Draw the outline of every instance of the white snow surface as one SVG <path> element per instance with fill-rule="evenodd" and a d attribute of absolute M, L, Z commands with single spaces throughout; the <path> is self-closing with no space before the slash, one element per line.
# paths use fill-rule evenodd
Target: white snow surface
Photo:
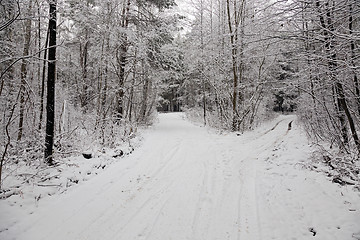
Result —
<path fill-rule="evenodd" d="M 360 194 L 349 187 L 340 186 L 332 182 L 323 174 L 306 169 L 312 149 L 295 116 L 280 116 L 255 130 L 242 134 L 230 133 L 220 134 L 211 129 L 192 124 L 180 113 L 159 114 L 159 122 L 152 128 L 145 132 L 142 145 L 132 154 L 121 159 L 94 177 L 71 188 L 64 193 L 43 199 L 36 206 L 32 214 L 20 214 L 4 200 L 0 200 L 0 217 L 14 215 L 17 219 L 7 230 L 1 228 L 0 240 L 16 239 L 33 240 L 49 239 L 54 240 L 129 240 L 133 239 L 144 240 L 200 240 L 225 239 L 260 240 L 276 239 L 280 240 L 303 239 L 346 240 L 360 239 Z M 288 130 L 289 121 L 293 121 L 292 129 Z M 18 194 L 10 198 L 22 198 Z M 35 204 L 33 199 L 26 204 Z M 7 223 L 3 218 L 0 223 Z"/>

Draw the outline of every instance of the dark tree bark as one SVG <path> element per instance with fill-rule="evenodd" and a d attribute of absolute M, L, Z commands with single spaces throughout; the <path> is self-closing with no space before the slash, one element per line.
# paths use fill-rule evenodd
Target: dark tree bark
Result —
<path fill-rule="evenodd" d="M 232 99 L 233 117 L 232 130 L 235 131 L 238 129 L 237 112 L 237 102 L 238 84 L 237 53 L 237 41 L 236 43 L 237 35 L 237 25 L 235 20 L 235 29 L 233 30 L 232 26 L 230 8 L 230 2 L 231 1 L 227 0 L 227 8 L 228 24 L 230 35 L 231 50 L 232 56 L 232 63 L 233 83 L 233 92 Z M 234 16 L 236 16 L 236 13 L 234 13 Z M 235 8 L 234 11 L 236 10 Z"/>
<path fill-rule="evenodd" d="M 128 119 L 131 123 L 132 119 L 133 103 L 134 95 L 134 91 L 135 81 L 137 77 L 136 73 L 137 69 L 136 67 L 137 63 L 137 52 L 135 49 L 134 60 L 135 58 L 132 69 L 133 67 L 132 82 L 130 88 L 130 94 L 129 98 L 127 111 Z"/>
<path fill-rule="evenodd" d="M 82 80 L 81 87 L 79 95 L 80 95 L 80 104 L 83 111 L 84 112 L 86 112 L 87 108 L 88 100 L 89 96 L 88 95 L 88 87 L 89 89 L 88 82 L 88 59 L 89 39 L 89 31 L 87 27 L 85 29 L 85 36 L 84 43 L 80 42 L 80 64 L 82 72 Z"/>
<path fill-rule="evenodd" d="M 53 0 L 49 2 L 50 8 L 49 16 L 50 14 L 49 27 L 49 45 L 48 68 L 47 91 L 47 101 L 46 110 L 47 116 L 46 125 L 45 148 L 44 156 L 46 162 L 50 165 L 54 165 L 53 152 L 54 133 L 55 119 L 55 88 L 56 66 L 56 20 L 57 22 L 56 14 L 57 0 Z"/>
<path fill-rule="evenodd" d="M 6 141 L 3 152 L 2 153 L 0 161 L 0 188 L 1 190 L 2 182 L 2 174 L 3 168 L 5 161 L 6 155 L 11 143 L 11 137 L 9 128 L 12 120 L 13 118 L 14 112 L 17 105 L 19 96 L 20 96 L 20 91 L 22 90 L 19 90 L 16 100 L 10 112 L 10 115 L 5 126 L 6 140 Z"/>
<path fill-rule="evenodd" d="M 20 107 L 19 120 L 18 133 L 17 140 L 20 141 L 22 137 L 23 133 L 24 112 L 25 108 L 25 91 L 27 72 L 27 61 L 24 57 L 22 60 L 21 69 L 21 74 L 20 95 Z M 31 20 L 29 17 L 26 21 L 25 28 L 25 36 L 24 43 L 23 56 L 28 56 L 29 54 L 30 43 L 31 37 Z M 32 9 L 32 1 L 30 0 L 29 3 L 28 10 L 28 14 L 30 14 Z"/>
<path fill-rule="evenodd" d="M 320 2 L 316 0 L 316 6 L 318 10 L 319 16 L 320 25 L 322 28 L 322 33 L 324 37 L 326 55 L 329 72 L 330 77 L 334 85 L 335 91 L 337 95 L 335 101 L 337 104 L 338 117 L 340 124 L 340 129 L 342 137 L 343 144 L 348 144 L 348 135 L 347 128 L 345 120 L 345 116 L 339 96 L 339 89 L 337 83 L 338 81 L 336 72 L 337 64 L 336 59 L 337 57 L 334 51 L 333 40 L 333 25 L 331 19 L 331 15 L 330 10 L 328 7 L 328 3 L 325 4 L 326 6 L 325 14 L 326 18 L 322 14 Z"/>
<path fill-rule="evenodd" d="M 206 118 L 207 114 L 206 97 L 206 92 L 204 71 L 204 67 L 202 63 L 200 64 L 201 78 L 202 91 L 203 97 L 202 96 L 203 108 L 203 119 L 204 125 L 205 127 L 207 123 Z M 203 1 L 200 1 L 201 6 L 200 7 L 200 41 L 201 47 L 200 45 L 201 51 L 201 55 L 204 56 L 204 39 L 203 26 L 203 22 L 204 8 Z"/>
<path fill-rule="evenodd" d="M 357 100 L 357 109 L 360 116 L 360 90 L 359 83 L 356 71 L 354 69 L 353 74 L 353 80 L 355 87 L 355 92 Z M 350 2 L 349 5 L 349 30 L 350 38 L 352 37 L 353 33 L 353 14 L 354 14 L 352 2 Z M 356 69 L 355 58 L 356 60 L 355 48 L 356 50 L 355 42 L 352 38 L 350 41 L 351 56 L 351 60 L 350 61 L 353 68 Z"/>
<path fill-rule="evenodd" d="M 339 114 L 339 119 L 341 127 L 341 131 L 344 143 L 344 144 L 348 144 L 348 136 L 346 123 L 345 116 L 348 121 L 354 142 L 357 149 L 360 155 L 360 141 L 358 136 L 353 118 L 349 109 L 344 89 L 343 84 L 338 78 L 336 71 L 337 67 L 337 57 L 336 52 L 334 49 L 333 43 L 334 26 L 332 17 L 331 13 L 331 9 L 329 9 L 329 3 L 324 4 L 327 8 L 326 10 L 327 26 L 325 20 L 321 13 L 319 8 L 319 17 L 320 23 L 323 29 L 323 33 L 325 41 L 325 49 L 328 55 L 328 65 L 331 79 L 334 83 L 335 91 L 337 95 L 337 99 Z M 318 0 L 316 3 L 317 8 L 321 7 Z"/>
<path fill-rule="evenodd" d="M 119 73 L 118 72 L 119 83 L 117 92 L 116 97 L 117 97 L 116 116 L 118 120 L 122 118 L 124 113 L 123 108 L 124 89 L 125 75 L 126 59 L 127 49 L 127 45 L 125 42 L 121 44 L 120 50 L 118 55 Z M 123 40 L 126 41 L 128 40 Z"/>
<path fill-rule="evenodd" d="M 103 127 L 106 116 L 106 110 L 105 108 L 107 99 L 108 83 L 108 61 L 106 57 L 105 58 L 105 53 L 109 53 L 109 38 L 103 40 L 102 48 L 102 52 L 101 57 L 103 63 L 104 61 L 104 67 L 103 65 L 100 69 L 100 80 L 98 90 L 99 90 L 98 105 L 98 114 L 97 118 L 102 122 L 101 127 L 102 125 Z"/>
<path fill-rule="evenodd" d="M 354 122 L 351 114 L 346 101 L 345 94 L 343 87 L 341 83 L 337 82 L 336 85 L 336 89 L 339 95 L 339 103 L 341 107 L 344 111 L 349 123 L 350 128 L 352 135 L 354 141 L 356 146 L 359 153 L 360 155 L 360 141 L 356 131 L 355 124 Z"/>
<path fill-rule="evenodd" d="M 123 116 L 124 112 L 123 107 L 124 89 L 125 75 L 125 70 L 127 58 L 128 45 L 127 34 L 123 33 L 120 40 L 121 41 L 119 49 L 117 51 L 117 60 L 119 69 L 118 70 L 119 85 L 118 88 L 116 95 L 117 101 L 116 112 L 116 116 L 117 120 L 120 120 Z M 129 14 L 131 2 L 131 0 L 128 0 L 124 6 L 123 8 L 122 17 L 122 26 L 125 30 L 128 28 L 129 20 Z"/>
<path fill-rule="evenodd" d="M 146 119 L 146 114 L 148 106 L 147 107 L 148 101 L 149 82 L 148 75 L 147 77 L 148 73 L 147 67 L 145 64 L 143 59 L 142 61 L 142 71 L 143 85 L 142 102 L 140 114 L 139 119 L 139 121 L 145 121 Z"/>
<path fill-rule="evenodd" d="M 243 80 L 244 63 L 243 59 L 244 43 L 243 36 L 244 38 L 245 20 L 245 12 L 246 0 L 233 1 L 233 14 L 231 14 L 230 7 L 230 1 L 228 0 L 226 2 L 227 15 L 229 31 L 230 33 L 230 39 L 232 59 L 233 88 L 232 93 L 232 108 L 233 114 L 232 131 L 238 131 L 240 127 L 240 119 L 238 107 L 243 99 L 242 92 L 239 91 L 239 85 Z M 234 20 L 231 20 L 232 16 Z M 240 5 L 237 4 L 240 2 Z"/>
<path fill-rule="evenodd" d="M 44 58 L 42 71 L 42 75 L 40 91 L 40 109 L 39 122 L 39 126 L 38 127 L 40 131 L 42 127 L 43 116 L 44 108 L 44 100 L 45 84 L 46 66 L 46 62 L 47 54 L 48 50 L 47 50 L 49 38 L 49 28 L 48 28 L 46 37 L 44 54 Z"/>

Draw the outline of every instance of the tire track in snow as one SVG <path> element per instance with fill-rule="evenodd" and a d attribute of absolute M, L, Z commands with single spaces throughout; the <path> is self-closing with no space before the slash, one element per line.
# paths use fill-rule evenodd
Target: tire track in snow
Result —
<path fill-rule="evenodd" d="M 163 204 L 161 204 L 161 207 L 158 212 L 155 219 L 151 225 L 151 228 L 150 229 L 146 234 L 145 240 L 149 240 L 155 228 L 155 227 L 159 221 L 161 215 L 164 214 L 163 211 L 167 205 L 167 204 L 169 201 L 173 196 L 171 196 L 169 197 L 165 200 Z"/>
<path fill-rule="evenodd" d="M 209 170 L 209 164 L 206 162 L 202 162 L 204 172 L 203 175 L 200 188 L 199 195 L 195 208 L 195 211 L 194 216 L 192 222 L 192 239 L 200 239 L 199 233 L 198 228 L 199 230 L 200 219 L 203 213 L 204 215 L 205 213 L 205 206 L 209 204 L 206 203 L 210 200 L 206 200 L 208 199 L 207 193 L 208 194 Z"/>
<path fill-rule="evenodd" d="M 137 191 L 127 198 L 126 202 L 136 201 L 136 198 L 140 198 L 143 194 L 140 192 L 145 191 L 150 191 L 154 189 L 146 190 L 146 186 L 157 186 L 161 184 L 164 179 L 158 179 L 158 177 L 165 172 L 166 168 L 168 168 L 174 160 L 177 154 L 181 148 L 181 141 L 178 141 L 171 151 L 165 154 L 163 150 L 161 158 L 167 160 L 163 164 L 151 173 L 149 178 L 143 183 L 136 187 L 138 191 Z M 161 196 L 169 190 L 174 183 L 175 180 L 173 180 L 167 184 L 160 190 L 153 193 L 148 197 L 147 197 L 140 202 L 142 202 L 141 206 L 137 209 L 135 213 L 129 217 L 127 223 L 113 236 L 117 236 L 119 232 L 123 231 L 128 225 L 132 223 L 137 216 L 141 213 L 143 209 L 150 207 L 152 209 L 159 206 L 159 201 L 152 205 L 151 203 L 156 200 L 161 199 Z M 166 203 L 170 199 L 167 199 L 164 204 L 160 207 L 160 211 L 158 212 L 158 216 Z"/>
<path fill-rule="evenodd" d="M 113 229 L 113 233 L 104 233 L 104 239 L 118 239 L 119 233 L 125 229 L 128 225 L 132 223 L 145 208 L 149 208 L 151 209 L 156 207 L 163 201 L 158 201 L 166 192 L 167 189 L 171 188 L 174 182 L 168 182 L 163 186 L 156 191 L 148 194 L 145 194 L 146 198 L 139 199 L 133 198 L 131 203 L 125 201 L 121 204 L 121 199 L 119 199 L 119 204 L 110 207 L 100 215 L 96 216 L 96 218 L 93 218 L 91 222 L 77 234 L 77 239 L 82 239 L 86 240 L 89 239 L 93 239 L 91 234 L 93 229 L 98 229 L 98 226 L 108 226 L 112 227 L 114 223 L 114 219 L 120 218 L 124 219 L 126 217 L 126 222 L 123 226 L 118 226 L 118 222 L 114 225 L 119 227 L 118 229 Z M 129 207 L 133 208 L 135 203 L 136 210 L 129 216 L 124 216 L 123 212 L 125 208 L 131 206 Z M 110 234 L 110 236 L 106 237 L 106 234 Z M 124 222 L 125 220 L 121 220 Z"/>
<path fill-rule="evenodd" d="M 166 200 L 161 200 L 166 194 L 168 189 L 174 184 L 174 182 L 170 182 L 163 187 L 159 190 L 152 193 L 147 197 L 143 199 L 138 200 L 134 199 L 133 201 L 133 205 L 139 206 L 131 215 L 127 216 L 123 216 L 121 217 L 126 218 L 125 223 L 121 226 L 112 234 L 110 239 L 117 239 L 124 234 L 126 229 L 131 225 L 135 223 L 134 222 L 140 215 L 144 213 L 143 210 L 147 209 L 148 210 L 154 211 L 154 209 L 160 209 L 160 211 L 157 211 L 157 216 L 161 215 L 161 209 L 163 209 L 166 203 L 169 201 L 170 197 L 166 197 Z M 119 215 L 120 217 L 124 209 L 122 208 L 118 208 L 118 212 L 112 215 Z M 143 231 L 143 235 L 145 235 L 148 224 Z M 149 236 L 151 232 L 147 234 Z M 110 220 L 111 218 L 113 216 L 110 216 Z M 153 223 L 153 228 L 155 223 Z M 130 207 L 133 208 L 134 206 Z M 156 220 L 153 221 L 156 222 Z"/>
<path fill-rule="evenodd" d="M 285 137 L 286 133 L 282 134 L 282 128 L 289 117 L 281 120 L 264 132 L 264 130 L 241 136 L 221 136 L 209 134 L 204 128 L 195 127 L 181 120 L 173 119 L 165 124 L 161 122 L 151 137 L 138 152 L 129 157 L 126 161 L 133 161 L 122 168 L 120 164 L 116 172 L 122 176 L 113 175 L 108 178 L 103 177 L 102 183 L 97 185 L 90 197 L 94 197 L 78 204 L 85 203 L 76 213 L 68 216 L 74 216 L 76 220 L 68 219 L 70 223 L 65 223 L 59 225 L 55 233 L 63 233 L 56 239 L 97 239 L 101 238 L 105 240 L 128 240 L 135 239 L 139 240 L 180 239 L 200 240 L 204 239 L 235 240 L 261 240 L 262 234 L 257 196 L 257 164 L 256 159 L 261 152 L 277 146 Z M 88 209 L 99 206 L 99 210 L 95 210 L 87 217 L 76 217 Z M 80 219 L 84 221 L 77 227 L 71 228 L 71 224 Z M 112 185 L 108 185 L 107 179 L 115 180 Z M 105 189 L 101 188 L 103 183 L 107 184 Z M 66 232 L 69 225 L 71 229 Z"/>
<path fill-rule="evenodd" d="M 263 136 L 276 129 L 276 128 L 279 124 L 285 120 L 286 119 L 281 119 L 283 120 L 278 121 L 272 128 L 264 132 L 261 136 Z"/>
<path fill-rule="evenodd" d="M 238 240 L 245 239 L 250 239 L 252 240 L 259 239 L 258 234 L 260 226 L 258 224 L 258 217 L 256 193 L 255 189 L 256 183 L 256 158 L 252 155 L 246 157 L 245 161 L 243 163 L 243 168 L 239 172 L 240 175 L 245 176 L 242 182 L 241 189 L 239 192 L 238 201 L 239 215 L 238 217 L 239 229 L 237 237 Z"/>
<path fill-rule="evenodd" d="M 213 147 L 215 152 L 213 161 L 207 163 L 211 172 L 209 175 L 211 179 L 208 185 L 212 189 L 210 197 L 212 204 L 206 208 L 208 210 L 202 215 L 207 214 L 207 218 L 203 218 L 199 219 L 199 226 L 204 228 L 198 228 L 199 233 L 196 235 L 202 237 L 192 238 L 190 239 L 237 239 L 239 229 L 240 209 L 239 199 L 242 194 L 242 180 L 241 175 L 237 168 L 234 168 L 234 164 L 239 159 L 237 159 L 233 148 L 229 148 L 228 143 L 221 140 L 215 142 Z"/>
<path fill-rule="evenodd" d="M 185 160 L 181 161 L 179 160 L 179 156 L 183 156 L 184 159 L 187 159 L 188 152 L 189 148 L 193 148 L 193 144 L 187 144 L 183 138 L 171 152 L 166 154 L 165 158 L 168 159 L 164 165 L 156 170 L 147 184 L 149 188 L 145 191 L 144 195 L 148 194 L 147 191 L 150 193 L 151 192 L 166 179 L 170 179 L 172 183 L 164 187 L 160 194 L 156 193 L 151 197 L 143 201 L 144 203 L 131 218 L 127 221 L 126 225 L 121 228 L 113 237 L 121 236 L 124 231 L 126 232 L 126 228 L 132 228 L 128 226 L 133 224 L 136 220 L 140 218 L 143 211 L 151 211 L 155 218 L 144 225 L 144 231 L 140 234 L 139 239 L 151 239 L 152 233 L 161 219 L 163 211 L 171 201 L 169 200 L 173 197 L 167 197 L 167 195 L 174 195 L 175 192 L 171 190 L 175 185 L 180 183 L 188 179 L 184 178 L 184 172 L 181 171 L 182 167 L 186 162 Z M 165 202 L 162 204 L 150 204 L 150 202 L 155 201 Z M 166 201 L 162 201 L 164 197 L 167 198 Z M 141 199 L 141 195 L 136 197 Z"/>
<path fill-rule="evenodd" d="M 179 151 L 182 143 L 181 141 L 177 141 L 176 144 L 169 153 L 164 154 L 164 150 L 162 150 L 162 154 L 161 158 L 166 160 L 164 164 L 157 169 L 152 175 L 152 178 L 154 178 L 168 166 L 169 166 L 172 161 L 176 155 Z"/>
<path fill-rule="evenodd" d="M 128 176 L 127 180 L 133 183 L 127 187 L 131 189 L 127 191 L 122 191 L 122 193 L 130 192 L 131 194 L 127 197 L 119 204 L 115 208 L 110 208 L 96 216 L 96 218 L 90 220 L 89 224 L 84 229 L 79 231 L 80 232 L 79 236 L 86 235 L 86 232 L 96 227 L 99 223 L 103 223 L 110 222 L 116 215 L 120 216 L 125 206 L 135 201 L 140 206 L 133 215 L 128 218 L 128 221 L 123 228 L 124 228 L 129 224 L 140 214 L 142 210 L 146 208 L 155 200 L 168 189 L 169 189 L 174 182 L 170 182 L 158 191 L 150 195 L 146 198 L 139 202 L 138 202 L 137 198 L 143 196 L 143 192 L 145 188 L 149 185 L 153 185 L 157 182 L 162 183 L 156 178 L 163 173 L 166 168 L 170 165 L 174 158 L 177 154 L 181 147 L 181 141 L 176 141 L 174 146 L 169 147 L 171 150 L 167 152 L 161 151 L 161 159 L 165 159 L 165 162 L 158 167 L 157 167 L 147 175 L 151 177 L 148 177 L 143 181 L 140 180 L 140 184 L 136 184 L 137 179 L 133 180 L 136 176 Z M 141 166 L 141 162 L 137 162 L 133 165 L 139 167 Z M 125 175 L 122 179 L 127 179 Z M 156 207 L 156 204 L 150 207 Z M 115 189 L 107 189 L 113 191 Z M 87 237 L 82 239 L 88 239 Z M 141 169 L 139 173 L 141 173 Z M 141 177 L 145 177 L 145 175 Z M 116 194 L 117 196 L 120 194 Z"/>
<path fill-rule="evenodd" d="M 257 197 L 257 161 L 259 154 L 274 147 L 285 138 L 288 132 L 282 123 L 289 119 L 294 118 L 291 116 L 277 122 L 273 127 L 254 138 L 253 137 L 247 138 L 248 142 L 241 142 L 243 140 L 234 138 L 234 141 L 240 143 L 240 149 L 234 150 L 231 154 L 236 160 L 230 163 L 236 169 L 239 169 L 237 173 L 233 171 L 233 174 L 237 174 L 239 177 L 237 193 L 237 222 L 236 220 L 237 228 L 236 239 L 241 240 L 243 239 L 248 240 L 261 240 L 261 231 L 260 218 Z M 279 135 L 283 128 L 284 134 Z M 229 146 L 234 145 L 229 142 Z"/>
<path fill-rule="evenodd" d="M 247 172 L 251 174 L 247 176 L 246 182 L 243 186 L 244 190 L 247 192 L 246 197 L 246 203 L 254 203 L 244 208 L 247 209 L 252 208 L 252 214 L 242 219 L 243 221 L 242 226 L 246 225 L 249 226 L 256 227 L 256 229 L 252 229 L 252 231 L 247 232 L 243 230 L 240 235 L 240 239 L 262 239 L 262 231 L 260 222 L 259 205 L 258 200 L 256 196 L 258 196 L 257 191 L 258 185 L 257 181 L 258 177 L 257 162 L 260 154 L 269 150 L 272 148 L 276 148 L 276 146 L 282 143 L 289 131 L 287 128 L 287 123 L 286 126 L 281 125 L 282 128 L 277 130 L 277 132 L 273 132 L 273 134 L 265 137 L 272 139 L 272 135 L 276 137 L 274 141 L 270 141 L 270 144 L 264 143 L 258 146 L 256 153 L 251 155 L 251 159 L 247 161 L 245 165 L 247 168 Z M 285 121 L 289 120 L 294 121 L 294 116 L 290 116 L 285 119 L 280 120 L 270 129 L 260 136 L 263 137 L 276 129 L 279 125 Z M 249 184 L 248 180 L 253 179 L 254 181 Z M 284 130 L 285 134 L 278 134 Z M 250 218 L 251 224 L 248 223 Z"/>

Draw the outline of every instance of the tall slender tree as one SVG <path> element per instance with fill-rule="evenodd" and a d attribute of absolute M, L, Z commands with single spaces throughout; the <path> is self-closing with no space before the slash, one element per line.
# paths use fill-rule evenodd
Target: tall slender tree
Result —
<path fill-rule="evenodd" d="M 19 123 L 17 140 L 19 141 L 22 139 L 23 131 L 24 120 L 25 102 L 25 97 L 26 81 L 28 69 L 27 59 L 23 58 L 22 60 L 21 69 L 21 74 L 20 95 L 20 104 Z M 29 54 L 31 35 L 31 26 L 32 22 L 30 17 L 27 17 L 27 19 L 25 25 L 25 36 L 24 41 L 23 56 L 28 56 Z M 30 0 L 28 4 L 28 12 L 29 16 L 31 14 L 32 6 L 32 0 Z"/>
<path fill-rule="evenodd" d="M 57 13 L 57 0 L 51 0 L 49 3 L 50 8 L 49 9 L 49 17 L 50 15 L 49 24 L 49 43 L 48 66 L 47 93 L 46 117 L 46 125 L 45 148 L 45 153 L 44 151 L 45 161 L 50 165 L 54 165 L 53 152 L 54 135 L 55 119 L 55 89 L 56 67 L 56 33 L 57 25 L 56 27 L 57 19 L 56 15 Z"/>

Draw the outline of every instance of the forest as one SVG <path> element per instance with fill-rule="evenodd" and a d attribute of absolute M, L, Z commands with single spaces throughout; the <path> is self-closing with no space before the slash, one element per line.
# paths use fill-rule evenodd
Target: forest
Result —
<path fill-rule="evenodd" d="M 138 127 L 153 124 L 157 112 L 185 111 L 188 117 L 205 125 L 225 131 L 245 132 L 251 130 L 280 113 L 297 115 L 312 142 L 318 149 L 314 155 L 314 161 L 320 161 L 348 177 L 348 183 L 359 179 L 360 79 L 360 2 L 355 0 L 196 0 L 187 2 L 186 9 L 179 9 L 177 1 L 171 0 L 0 0 L 0 181 L 12 172 L 6 168 L 20 163 L 39 166 L 56 166 L 61 158 L 83 153 L 89 146 L 99 148 L 106 147 L 113 148 L 120 142 L 125 142 L 137 134 Z"/>

